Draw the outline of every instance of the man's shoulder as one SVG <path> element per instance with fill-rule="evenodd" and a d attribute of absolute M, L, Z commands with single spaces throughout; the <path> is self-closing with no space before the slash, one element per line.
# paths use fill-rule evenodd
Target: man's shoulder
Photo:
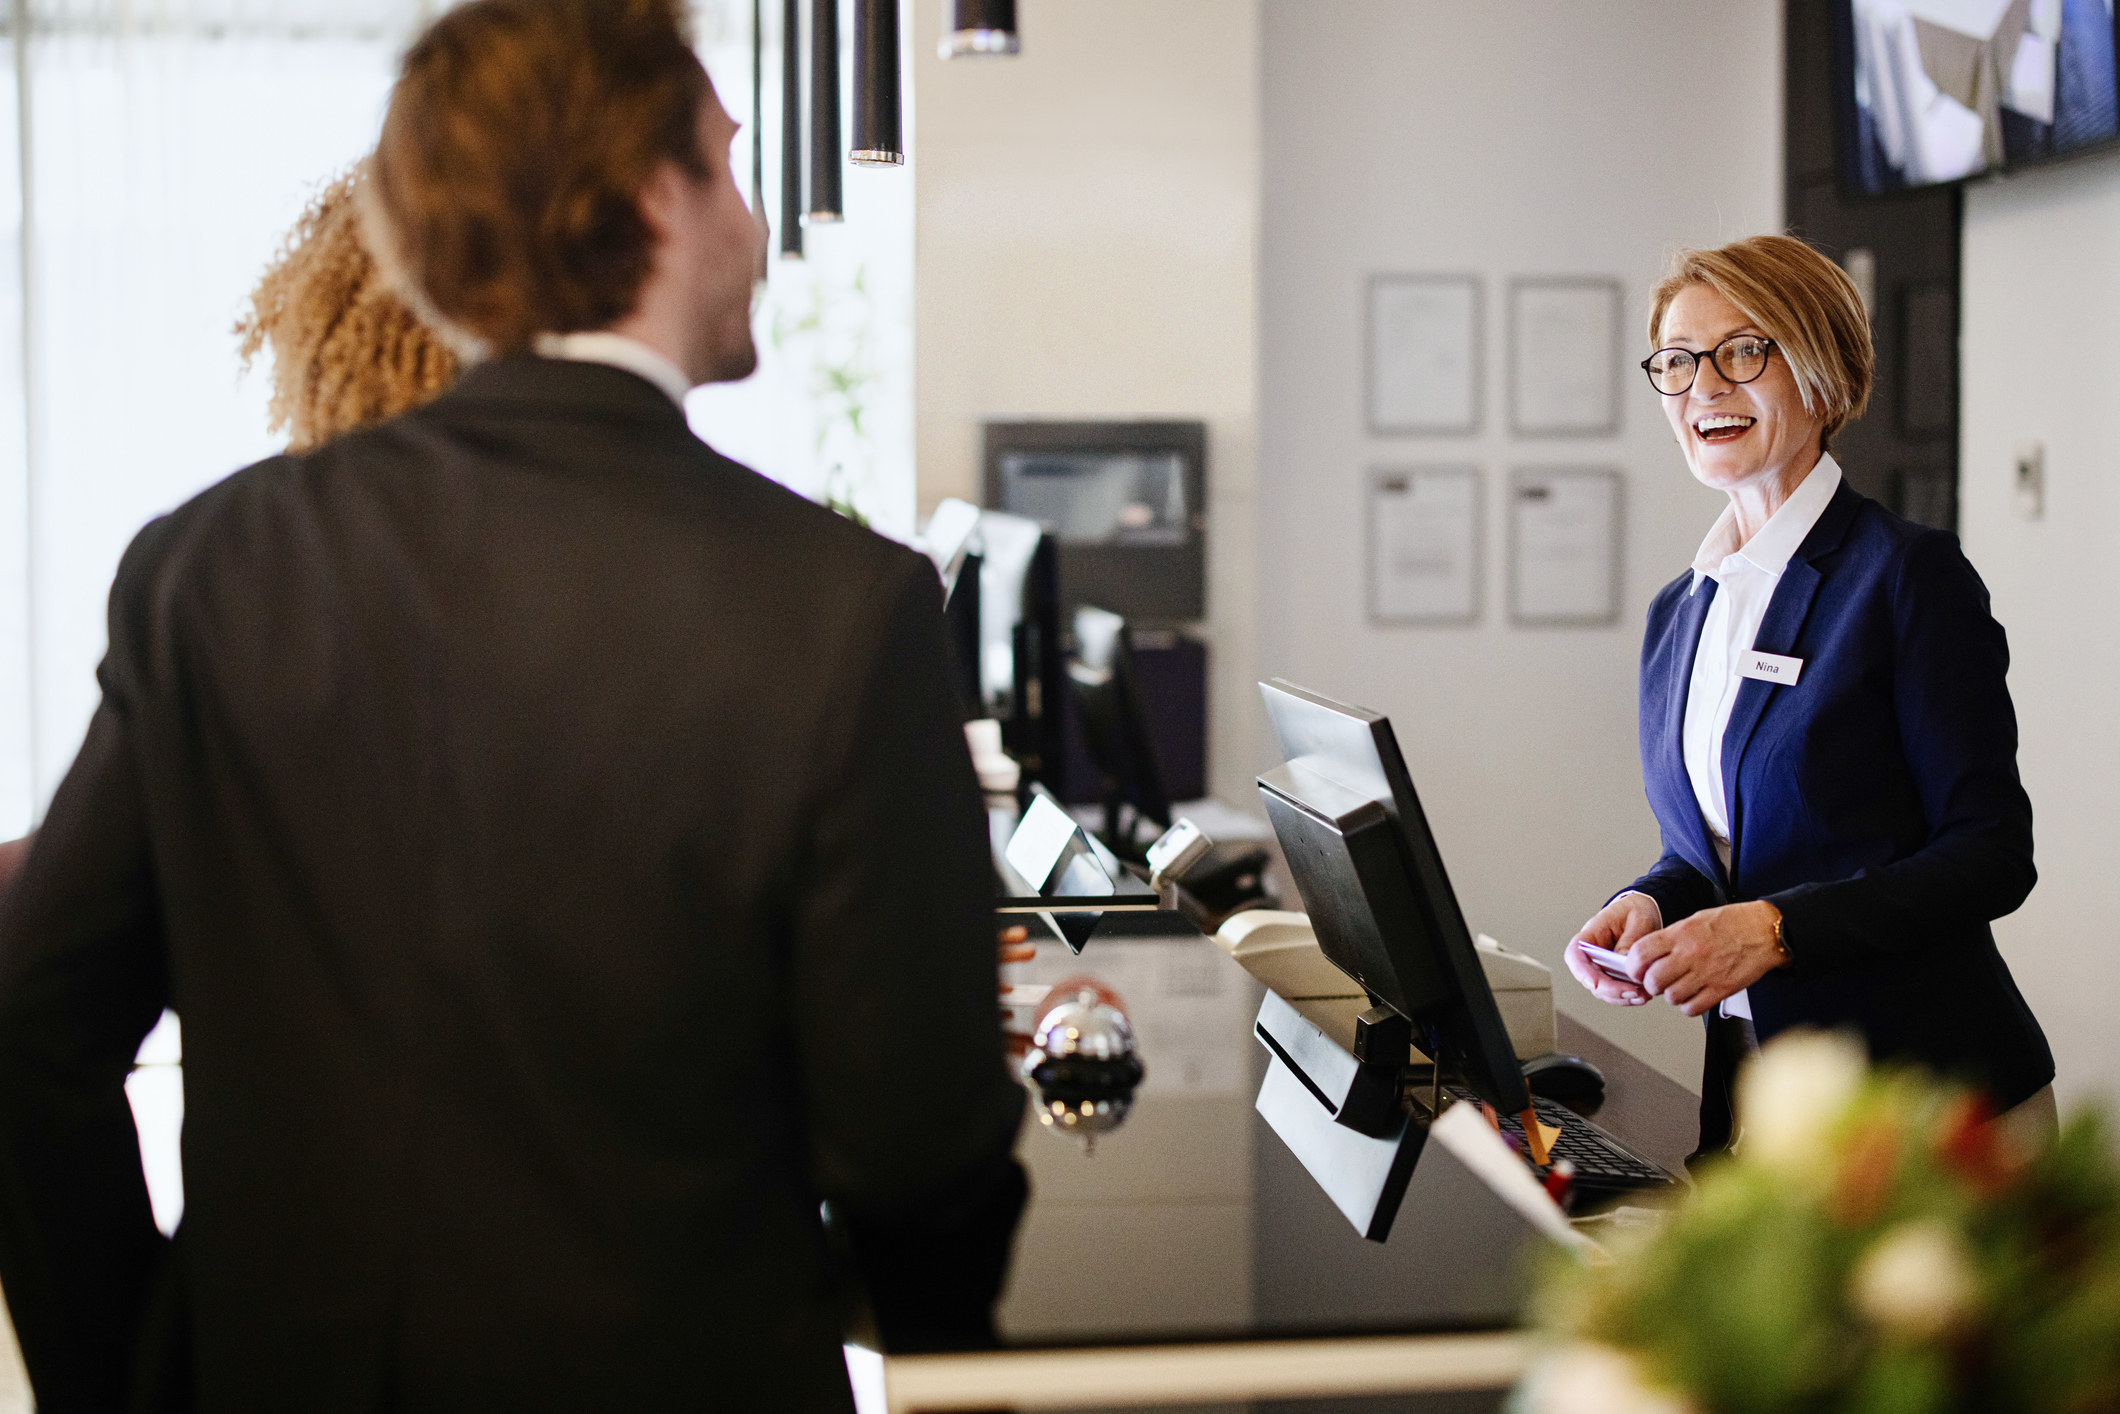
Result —
<path fill-rule="evenodd" d="M 686 451 L 698 472 L 703 526 L 711 532 L 763 537 L 793 575 L 816 580 L 841 579 L 868 586 L 918 573 L 935 578 L 931 563 L 918 552 L 792 490 L 694 437 Z"/>
<path fill-rule="evenodd" d="M 148 522 L 135 536 L 122 557 L 114 583 L 114 593 L 140 587 L 180 566 L 216 528 L 244 515 L 246 507 L 271 494 L 284 483 L 300 459 L 283 453 L 255 462 L 202 489 L 184 502 Z"/>
<path fill-rule="evenodd" d="M 569 453 L 558 457 L 585 487 L 624 482 L 641 490 L 645 512 L 670 538 L 747 565 L 761 594 L 804 599 L 820 610 L 846 611 L 864 599 L 902 600 L 909 581 L 935 578 L 926 557 L 795 493 L 701 441 L 680 421 L 641 436 L 639 427 L 614 435 L 608 448 L 593 422 Z M 456 497 L 478 501 L 484 470 L 507 461 L 432 406 L 382 424 L 354 431 L 306 453 L 284 453 L 253 463 L 204 490 L 142 530 L 121 564 L 117 587 L 172 586 L 191 568 L 252 546 L 261 550 L 288 538 L 290 526 L 333 523 L 350 509 L 393 500 L 439 516 Z"/>

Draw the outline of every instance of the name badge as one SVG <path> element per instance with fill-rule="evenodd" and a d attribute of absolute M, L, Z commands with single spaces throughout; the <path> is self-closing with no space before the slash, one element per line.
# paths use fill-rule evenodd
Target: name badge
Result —
<path fill-rule="evenodd" d="M 1737 674 L 1742 677 L 1793 686 L 1798 680 L 1804 664 L 1802 659 L 1749 650 L 1738 659 Z"/>

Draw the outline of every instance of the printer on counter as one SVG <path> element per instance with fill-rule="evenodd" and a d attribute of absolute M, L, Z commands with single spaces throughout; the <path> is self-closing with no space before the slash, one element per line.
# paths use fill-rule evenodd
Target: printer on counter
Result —
<path fill-rule="evenodd" d="M 1325 957 L 1305 913 L 1257 909 L 1235 914 L 1213 936 L 1220 947 L 1257 980 L 1291 1004 L 1299 1014 L 1348 1050 L 1354 1047 L 1357 1017 L 1372 1004 L 1363 988 Z M 1603 1077 L 1589 1061 L 1558 1054 L 1550 968 L 1482 933 L 1475 938 L 1479 959 L 1519 1062 L 1534 1093 L 1565 1101 L 1589 1098 L 1603 1092 Z"/>

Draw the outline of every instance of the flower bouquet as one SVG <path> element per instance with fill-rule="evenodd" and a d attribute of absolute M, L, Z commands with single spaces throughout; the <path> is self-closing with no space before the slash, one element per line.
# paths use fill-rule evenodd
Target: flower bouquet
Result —
<path fill-rule="evenodd" d="M 1661 1224 L 1615 1246 L 1612 1265 L 1556 1267 L 1542 1289 L 1536 1313 L 1551 1342 L 1513 1401 L 1522 1414 L 1737 1414 L 1743 1411 L 1858 1411 L 1862 1414 L 1927 1414 L 1931 1411 L 2120 1411 L 2120 1177 L 2109 1136 L 2097 1113 L 2080 1114 L 2051 1144 L 2017 1144 L 1980 1095 L 1907 1070 L 1870 1070 L 1854 1041 L 1812 1033 L 1778 1038 L 1745 1073 L 1738 1093 L 1742 1135 L 1736 1154 L 1704 1174 L 1696 1192 Z"/>

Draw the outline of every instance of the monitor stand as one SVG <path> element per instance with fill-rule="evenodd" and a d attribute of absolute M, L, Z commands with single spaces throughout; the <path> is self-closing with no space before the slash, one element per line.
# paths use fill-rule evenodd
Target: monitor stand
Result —
<path fill-rule="evenodd" d="M 1400 1097 L 1411 1033 L 1403 1019 L 1379 1007 L 1364 1015 L 1357 1031 L 1357 1056 L 1343 1049 L 1274 992 L 1267 991 L 1255 1024 L 1255 1034 L 1270 1057 L 1255 1108 L 1358 1232 L 1375 1243 L 1386 1241 L 1426 1140 L 1428 1120 Z"/>

